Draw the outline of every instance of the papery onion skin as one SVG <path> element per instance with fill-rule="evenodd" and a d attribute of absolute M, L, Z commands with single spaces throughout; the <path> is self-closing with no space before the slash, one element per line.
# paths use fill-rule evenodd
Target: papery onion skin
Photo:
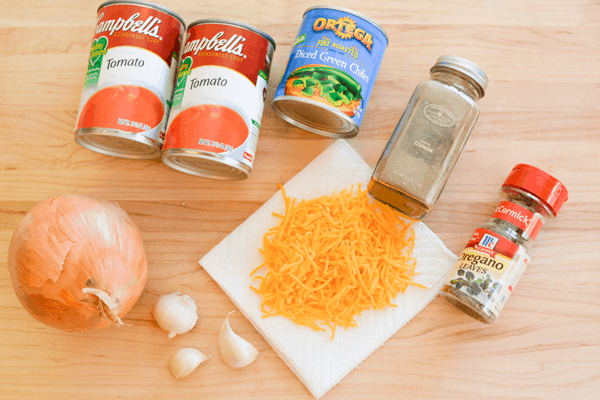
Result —
<path fill-rule="evenodd" d="M 46 200 L 33 208 L 22 220 L 14 233 L 9 247 L 8 264 L 15 293 L 26 310 L 39 321 L 56 328 L 70 332 L 101 328 L 117 322 L 132 308 L 142 292 L 147 278 L 147 263 L 142 240 L 138 229 L 128 215 L 116 203 L 84 195 L 72 194 Z M 99 289 L 107 293 L 116 306 L 112 311 L 95 295 L 82 293 L 83 288 Z"/>

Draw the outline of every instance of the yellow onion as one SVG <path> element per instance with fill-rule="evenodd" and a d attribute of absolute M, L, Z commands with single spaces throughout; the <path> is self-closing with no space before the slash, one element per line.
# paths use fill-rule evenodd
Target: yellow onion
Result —
<path fill-rule="evenodd" d="M 123 325 L 121 318 L 133 307 L 143 290 L 147 276 L 147 262 L 140 233 L 130 217 L 116 203 L 83 195 L 66 195 L 47 200 L 34 207 L 22 220 L 14 233 L 9 247 L 8 264 L 14 289 L 24 308 L 38 320 L 53 327 L 70 332 L 104 327 L 113 323 Z"/>

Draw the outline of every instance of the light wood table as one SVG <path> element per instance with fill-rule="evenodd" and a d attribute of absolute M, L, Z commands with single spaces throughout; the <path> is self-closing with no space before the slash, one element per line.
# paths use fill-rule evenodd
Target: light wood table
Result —
<path fill-rule="evenodd" d="M 277 191 L 276 183 L 285 183 L 334 141 L 302 131 L 277 118 L 269 106 L 265 109 L 254 169 L 247 181 L 227 183 L 182 174 L 156 161 L 135 161 L 103 156 L 75 144 L 73 132 L 99 2 L 67 0 L 3 2 L 0 6 L 0 399 L 196 399 L 201 398 L 308 399 L 312 396 L 240 312 L 231 317 L 233 328 L 259 348 L 260 358 L 246 369 L 234 370 L 221 361 L 217 341 L 220 325 L 233 304 L 196 262 Z M 535 244 L 532 262 L 497 322 L 489 327 L 473 320 L 436 299 L 326 395 L 325 399 L 501 399 L 591 399 L 600 397 L 600 4 L 597 0 L 466 1 L 404 1 L 332 2 L 370 16 L 386 29 L 390 41 L 359 136 L 348 141 L 372 167 L 384 147 L 417 83 L 429 77 L 429 69 L 440 54 L 460 55 L 481 65 L 492 81 L 481 103 L 481 116 L 443 194 L 426 223 L 454 253 L 460 252 L 476 226 L 488 218 L 496 206 L 501 183 L 516 163 L 530 163 L 553 174 L 568 187 L 571 196 L 555 222 L 545 227 Z M 71 334 L 52 329 L 34 320 L 21 306 L 13 292 L 6 261 L 11 234 L 28 210 L 43 199 L 67 193 L 86 193 L 117 201 L 139 225 L 147 248 L 149 277 L 144 293 L 125 321 L 134 326 Z M 267 100 L 271 101 L 305 9 L 315 4 L 308 1 L 217 1 L 162 0 L 161 4 L 180 14 L 188 23 L 201 18 L 225 18 L 249 23 L 268 32 L 277 42 Z M 199 325 L 191 332 L 169 341 L 150 316 L 153 304 L 159 295 L 176 291 L 189 293 L 199 305 Z M 170 357 L 181 346 L 199 347 L 214 357 L 185 380 L 174 381 L 168 368 Z"/>

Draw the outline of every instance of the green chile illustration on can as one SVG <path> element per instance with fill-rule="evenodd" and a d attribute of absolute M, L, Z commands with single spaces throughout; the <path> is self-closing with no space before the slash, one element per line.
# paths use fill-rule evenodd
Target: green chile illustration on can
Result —
<path fill-rule="evenodd" d="M 291 84 L 292 88 L 298 88 L 305 97 L 311 98 L 317 95 L 328 100 L 331 106 L 341 108 L 343 103 L 345 105 L 344 112 L 349 113 L 350 116 L 354 115 L 353 110 L 362 102 L 361 86 L 357 81 L 348 74 L 335 68 L 324 66 L 310 66 L 300 68 L 293 72 L 288 79 Z M 295 92 L 294 89 L 290 89 L 291 93 Z"/>

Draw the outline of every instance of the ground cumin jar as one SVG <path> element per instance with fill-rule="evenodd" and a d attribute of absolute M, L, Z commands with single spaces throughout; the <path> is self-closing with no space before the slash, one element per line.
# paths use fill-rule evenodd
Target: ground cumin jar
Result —
<path fill-rule="evenodd" d="M 182 36 L 185 26 L 183 20 L 176 14 L 161 6 L 141 1 L 113 0 L 99 5 L 95 33 L 91 48 L 75 131 L 75 142 L 86 148 L 104 154 L 126 158 L 143 159 L 157 158 L 160 154 L 170 108 Z"/>
<path fill-rule="evenodd" d="M 530 260 L 530 247 L 544 224 L 553 220 L 568 197 L 567 189 L 560 181 L 538 168 L 525 164 L 515 166 L 502 186 L 502 200 L 489 221 L 477 228 L 451 271 L 441 292 L 442 297 L 452 305 L 475 319 L 490 324 L 496 319 L 526 268 Z"/>
<path fill-rule="evenodd" d="M 438 58 L 431 70 L 431 78 L 420 83 L 414 91 L 408 104 L 374 170 L 368 189 L 370 194 L 376 199 L 415 219 L 424 219 L 432 210 L 434 205 L 440 196 L 453 169 L 479 117 L 478 101 L 484 96 L 488 83 L 488 77 L 482 69 L 472 62 L 461 57 L 445 55 Z"/>

